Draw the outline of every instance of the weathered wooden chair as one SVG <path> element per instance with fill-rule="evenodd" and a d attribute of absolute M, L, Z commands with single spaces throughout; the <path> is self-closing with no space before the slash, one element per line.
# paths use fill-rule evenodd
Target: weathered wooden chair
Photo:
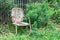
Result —
<path fill-rule="evenodd" d="M 30 32 L 31 30 L 30 18 L 28 16 L 29 22 L 30 23 L 23 22 L 24 12 L 22 8 L 13 8 L 12 11 L 11 15 L 13 24 L 15 25 L 16 31 L 16 35 L 17 33 L 17 26 L 29 26 L 30 28 Z"/>

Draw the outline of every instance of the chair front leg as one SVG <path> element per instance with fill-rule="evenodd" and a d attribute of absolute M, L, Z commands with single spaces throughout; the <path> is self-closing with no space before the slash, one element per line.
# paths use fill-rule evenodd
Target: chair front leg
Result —
<path fill-rule="evenodd" d="M 17 25 L 15 25 L 15 30 L 17 36 Z"/>

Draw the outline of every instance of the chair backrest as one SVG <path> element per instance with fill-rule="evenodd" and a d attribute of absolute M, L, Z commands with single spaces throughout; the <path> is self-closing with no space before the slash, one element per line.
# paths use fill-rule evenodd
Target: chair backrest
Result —
<path fill-rule="evenodd" d="M 13 23 L 18 22 L 19 22 L 23 21 L 24 13 L 23 9 L 21 8 L 13 8 L 12 11 L 11 15 L 12 19 L 12 21 Z"/>

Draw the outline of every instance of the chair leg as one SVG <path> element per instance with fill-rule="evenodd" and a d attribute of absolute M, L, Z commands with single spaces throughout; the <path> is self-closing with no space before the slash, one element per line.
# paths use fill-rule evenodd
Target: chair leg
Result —
<path fill-rule="evenodd" d="M 31 23 L 30 26 L 30 32 L 32 30 L 31 27 Z"/>
<path fill-rule="evenodd" d="M 16 31 L 15 31 L 17 35 L 17 25 L 15 25 L 15 27 Z"/>
<path fill-rule="evenodd" d="M 30 33 L 28 34 L 30 34 L 32 29 L 31 26 L 30 17 L 28 17 L 29 21 Z"/>

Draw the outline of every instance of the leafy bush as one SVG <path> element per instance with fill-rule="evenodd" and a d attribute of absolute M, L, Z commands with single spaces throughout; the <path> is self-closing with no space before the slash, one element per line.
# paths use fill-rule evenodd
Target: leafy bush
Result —
<path fill-rule="evenodd" d="M 48 28 L 55 30 L 57 26 L 56 25 L 55 23 L 51 22 L 50 21 L 47 25 L 47 29 Z"/>
<path fill-rule="evenodd" d="M 57 2 L 53 3 L 53 5 L 55 10 L 55 14 L 52 15 L 52 19 L 56 21 L 55 22 L 60 24 L 60 3 L 58 2 Z"/>
<path fill-rule="evenodd" d="M 10 14 L 11 8 L 18 6 L 14 4 L 13 5 L 13 0 L 0 0 L 0 23 L 6 22 L 10 22 Z"/>
<path fill-rule="evenodd" d="M 54 13 L 54 8 L 50 8 L 49 5 L 49 3 L 45 2 L 41 3 L 35 2 L 37 3 L 31 3 L 26 5 L 26 11 L 25 9 L 27 18 L 29 16 L 31 20 L 32 27 L 40 27 L 47 26 L 45 25 L 49 22 L 48 21 Z"/>
<path fill-rule="evenodd" d="M 55 22 L 59 24 L 60 24 L 60 10 L 59 8 L 56 12 L 56 14 L 54 14 L 55 18 Z"/>

